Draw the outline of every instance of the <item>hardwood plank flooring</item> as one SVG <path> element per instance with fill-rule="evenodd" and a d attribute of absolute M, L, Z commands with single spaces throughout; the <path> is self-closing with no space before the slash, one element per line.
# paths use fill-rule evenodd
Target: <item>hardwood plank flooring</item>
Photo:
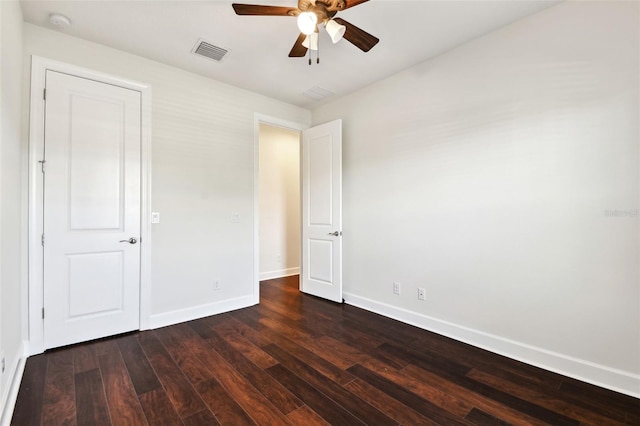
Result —
<path fill-rule="evenodd" d="M 48 351 L 28 359 L 11 424 L 18 425 L 321 425 L 640 425 L 640 400 L 549 372 L 350 306 L 337 304 L 299 293 L 298 276 L 262 282 L 261 305 L 151 331 L 136 332 Z"/>
<path fill-rule="evenodd" d="M 75 391 L 74 376 L 74 359 L 71 352 L 59 352 L 54 354 L 49 358 L 44 391 L 44 396 L 42 418 L 43 424 L 52 424 L 56 422 L 64 424 L 70 424 L 75 421 L 76 417 Z"/>
<path fill-rule="evenodd" d="M 98 369 L 92 369 L 75 375 L 77 425 L 110 425 L 111 421 L 109 413 L 109 408 L 106 401 L 105 392 L 100 370 Z"/>

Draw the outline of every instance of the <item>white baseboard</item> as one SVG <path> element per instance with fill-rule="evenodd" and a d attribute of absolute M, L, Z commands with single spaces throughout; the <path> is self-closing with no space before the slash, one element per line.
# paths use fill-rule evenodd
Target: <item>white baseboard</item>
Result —
<path fill-rule="evenodd" d="M 8 382 L 9 386 L 2 396 L 2 410 L 0 420 L 0 426 L 9 426 L 11 421 L 24 371 L 26 362 L 25 351 L 25 345 L 24 341 L 18 351 L 18 356 L 14 357 L 16 360 L 11 367 Z"/>
<path fill-rule="evenodd" d="M 260 272 L 260 281 L 291 276 L 300 274 L 300 267 L 294 267 L 296 268 L 291 268 L 273 271 L 265 272 Z"/>
<path fill-rule="evenodd" d="M 640 375 L 612 368 L 529 345 L 469 328 L 397 307 L 348 293 L 343 293 L 345 303 L 448 337 L 525 363 L 634 397 L 640 398 Z"/>
<path fill-rule="evenodd" d="M 168 312 L 159 314 L 151 315 L 149 322 L 150 329 L 154 329 L 209 316 L 227 312 L 255 305 L 256 303 L 254 296 L 245 296 L 237 298 L 225 300 L 220 302 L 211 303 Z"/>

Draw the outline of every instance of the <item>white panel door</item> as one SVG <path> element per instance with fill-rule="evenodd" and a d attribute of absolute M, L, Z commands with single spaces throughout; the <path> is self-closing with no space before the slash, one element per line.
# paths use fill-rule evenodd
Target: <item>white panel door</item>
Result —
<path fill-rule="evenodd" d="M 139 92 L 62 73 L 46 71 L 44 194 L 44 344 L 47 349 L 139 329 L 140 245 L 140 201 L 141 97 Z"/>
<path fill-rule="evenodd" d="M 342 292 L 342 171 L 341 160 L 342 152 L 341 119 L 303 131 L 302 136 L 302 256 L 301 291 L 340 303 L 343 303 Z"/>

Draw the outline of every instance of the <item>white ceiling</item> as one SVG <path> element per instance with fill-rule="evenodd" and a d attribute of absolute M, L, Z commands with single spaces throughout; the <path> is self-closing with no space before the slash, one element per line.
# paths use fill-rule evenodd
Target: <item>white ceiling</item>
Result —
<path fill-rule="evenodd" d="M 231 1 L 146 0 L 70 1 L 47 0 L 43 1 L 21 0 L 25 21 L 125 51 L 294 104 L 310 108 L 370 84 L 524 17 L 556 4 L 558 0 L 471 0 L 465 1 L 443 0 L 436 1 L 372 0 L 339 13 L 339 16 L 382 40 L 370 52 L 364 53 L 345 40 L 333 45 L 325 31 L 321 30 L 320 47 L 320 63 L 309 66 L 307 58 L 291 58 L 287 56 L 299 33 L 295 18 L 272 16 L 236 16 L 231 6 Z M 199 38 L 230 51 L 220 63 L 195 55 L 191 52 Z M 72 27 L 62 30 L 49 23 L 48 16 L 54 12 L 60 13 L 72 20 Z M 302 94 L 315 86 L 335 93 L 321 102 Z M 247 0 L 250 4 L 296 5 L 296 0 Z"/>

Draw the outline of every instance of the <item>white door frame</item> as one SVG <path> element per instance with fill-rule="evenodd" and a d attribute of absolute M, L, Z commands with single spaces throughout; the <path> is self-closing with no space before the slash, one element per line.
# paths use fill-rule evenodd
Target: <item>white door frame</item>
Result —
<path fill-rule="evenodd" d="M 31 72 L 31 79 L 29 141 L 28 232 L 28 268 L 29 272 L 28 285 L 28 307 L 27 312 L 29 328 L 28 344 L 26 350 L 27 356 L 44 352 L 44 322 L 42 317 L 44 285 L 43 266 L 43 248 L 41 242 L 43 231 L 43 176 L 40 161 L 43 157 L 45 106 L 43 97 L 46 71 L 51 70 L 138 91 L 141 95 L 141 229 L 140 240 L 141 244 L 140 295 L 140 329 L 150 328 L 151 304 L 151 228 L 150 224 L 151 210 L 151 89 L 149 85 L 117 77 L 72 65 L 32 55 Z"/>
<path fill-rule="evenodd" d="M 290 130 L 302 131 L 312 127 L 308 124 L 289 121 L 258 113 L 254 113 L 254 190 L 253 213 L 253 240 L 254 244 L 253 253 L 253 278 L 254 284 L 253 299 L 253 303 L 258 304 L 260 297 L 260 278 L 259 263 L 260 253 L 259 249 L 260 245 L 259 236 L 259 140 L 259 126 L 261 123 Z"/>

